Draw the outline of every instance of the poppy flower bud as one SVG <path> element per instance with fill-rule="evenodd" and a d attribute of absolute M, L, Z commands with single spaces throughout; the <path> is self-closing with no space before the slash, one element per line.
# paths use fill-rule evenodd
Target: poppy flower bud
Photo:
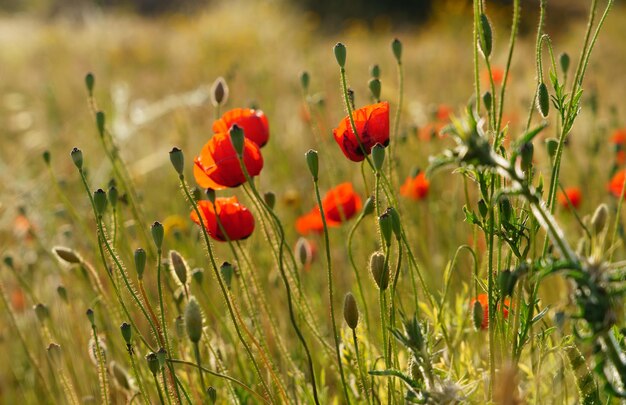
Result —
<path fill-rule="evenodd" d="M 379 216 L 378 220 L 381 233 L 386 246 L 389 247 L 391 243 L 391 237 L 393 229 L 393 220 L 388 210 L 387 209 L 384 213 Z"/>
<path fill-rule="evenodd" d="M 4 256 L 3 261 L 6 266 L 12 269 L 13 269 L 13 260 L 12 256 L 8 255 L 5 255 L 7 256 Z"/>
<path fill-rule="evenodd" d="M 396 38 L 392 41 L 392 45 L 391 43 L 393 54 L 399 64 L 401 62 L 402 52 L 402 45 L 401 41 L 397 38 Z"/>
<path fill-rule="evenodd" d="M 554 158 L 555 155 L 558 147 L 558 140 L 554 138 L 549 138 L 545 140 L 546 145 L 548 154 L 550 158 Z"/>
<path fill-rule="evenodd" d="M 94 192 L 93 197 L 95 208 L 98 215 L 102 216 L 106 210 L 107 204 L 108 203 L 106 193 L 103 189 L 99 189 Z"/>
<path fill-rule="evenodd" d="M 57 286 L 57 293 L 60 298 L 65 302 L 67 303 L 68 295 L 67 297 L 67 292 L 66 288 L 62 285 L 58 285 L 60 286 Z"/>
<path fill-rule="evenodd" d="M 238 125 L 234 124 L 229 131 L 230 135 L 230 139 L 233 146 L 239 158 L 243 157 L 244 141 L 244 132 L 242 128 Z"/>
<path fill-rule="evenodd" d="M 223 77 L 218 77 L 213 84 L 210 92 L 212 104 L 216 107 L 226 102 L 228 98 L 229 93 L 229 89 L 225 80 Z"/>
<path fill-rule="evenodd" d="M 223 279 L 229 289 L 231 289 L 232 278 L 234 273 L 234 268 L 230 263 L 226 262 L 224 262 L 220 267 L 220 271 Z"/>
<path fill-rule="evenodd" d="M 599 206 L 598 206 L 593 215 L 591 221 L 592 230 L 594 235 L 598 235 L 604 231 L 607 222 L 608 216 L 608 209 L 607 205 L 603 203 Z"/>
<path fill-rule="evenodd" d="M 116 206 L 119 196 L 118 190 L 115 186 L 111 186 L 108 191 L 108 198 L 109 202 L 113 208 L 114 210 Z"/>
<path fill-rule="evenodd" d="M 310 80 L 310 76 L 308 72 L 307 71 L 303 71 L 300 76 L 300 79 L 301 85 L 304 91 L 307 92 L 309 87 Z"/>
<path fill-rule="evenodd" d="M 199 285 L 201 285 L 203 281 L 204 274 L 204 270 L 201 268 L 196 268 L 191 271 L 191 273 L 192 279 Z"/>
<path fill-rule="evenodd" d="M 377 172 L 380 171 L 383 165 L 385 156 L 385 150 L 384 146 L 379 143 L 377 143 L 372 149 L 371 154 L 372 152 L 372 159 L 374 167 L 374 168 Z"/>
<path fill-rule="evenodd" d="M 385 211 L 390 214 L 392 221 L 392 229 L 397 241 L 401 240 L 401 226 L 400 217 L 397 211 L 394 207 L 390 207 Z"/>
<path fill-rule="evenodd" d="M 369 80 L 368 85 L 369 89 L 372 94 L 373 98 L 376 100 L 380 100 L 381 92 L 381 83 L 379 79 L 378 78 L 374 78 Z"/>
<path fill-rule="evenodd" d="M 521 168 L 525 173 L 531 168 L 532 164 L 533 157 L 534 151 L 534 147 L 531 142 L 527 142 L 522 145 L 520 153 L 521 157 Z"/>
<path fill-rule="evenodd" d="M 146 252 L 141 248 L 137 248 L 134 253 L 134 256 L 135 266 L 139 280 L 142 280 L 144 271 L 145 270 L 146 260 Z"/>
<path fill-rule="evenodd" d="M 82 152 L 79 148 L 75 147 L 74 147 L 71 152 L 71 157 L 75 165 L 79 170 L 82 169 L 83 163 L 83 157 Z"/>
<path fill-rule="evenodd" d="M 550 103 L 550 99 L 546 84 L 542 82 L 539 85 L 537 92 L 537 96 L 536 105 L 538 110 L 543 118 L 546 118 L 549 112 Z"/>
<path fill-rule="evenodd" d="M 305 153 L 307 164 L 310 172 L 315 182 L 318 180 L 318 173 L 319 169 L 318 156 L 318 152 L 312 149 L 311 149 Z"/>
<path fill-rule="evenodd" d="M 96 326 L 95 325 L 94 311 L 90 308 L 86 311 L 86 315 L 92 326 Z"/>
<path fill-rule="evenodd" d="M 217 393 L 216 389 L 212 386 L 211 386 L 207 388 L 207 396 L 209 399 L 209 403 L 211 404 L 215 404 L 217 401 Z"/>
<path fill-rule="evenodd" d="M 374 196 L 369 196 L 371 197 L 368 197 L 364 204 L 363 209 L 361 215 L 365 216 L 369 215 L 373 213 L 375 208 L 375 200 Z"/>
<path fill-rule="evenodd" d="M 105 118 L 105 113 L 101 111 L 97 111 L 99 112 L 96 112 L 96 122 L 98 131 L 100 136 L 104 136 L 105 126 L 106 116 Z"/>
<path fill-rule="evenodd" d="M 483 308 L 481 304 L 477 299 L 473 304 L 472 311 L 472 317 L 473 325 L 476 330 L 480 330 L 482 328 L 484 317 L 484 312 Z"/>
<path fill-rule="evenodd" d="M 167 354 L 167 352 L 165 348 L 161 347 L 157 353 L 157 357 L 161 370 L 165 366 L 165 362 Z"/>
<path fill-rule="evenodd" d="M 87 89 L 90 96 L 92 96 L 93 92 L 94 85 L 95 83 L 95 79 L 94 75 L 90 72 L 86 74 L 85 79 L 85 84 Z"/>
<path fill-rule="evenodd" d="M 46 165 L 49 165 L 50 163 L 51 155 L 49 151 L 47 150 L 43 152 L 42 157 Z"/>
<path fill-rule="evenodd" d="M 164 234 L 164 230 L 163 226 L 160 222 L 156 221 L 152 224 L 151 229 L 151 231 L 154 242 L 158 250 L 160 250 L 163 242 Z"/>
<path fill-rule="evenodd" d="M 159 365 L 159 361 L 156 353 L 152 352 L 151 352 L 145 357 L 148 364 L 149 369 L 153 375 L 154 377 L 158 373 L 160 368 Z"/>
<path fill-rule="evenodd" d="M 60 246 L 56 246 L 51 249 L 54 255 L 62 261 L 69 264 L 76 264 L 82 261 L 80 255 L 73 250 L 69 248 Z"/>
<path fill-rule="evenodd" d="M 43 323 L 43 322 L 49 318 L 49 310 L 47 306 L 41 303 L 39 303 L 34 306 L 34 310 L 37 317 L 39 321 Z"/>
<path fill-rule="evenodd" d="M 271 191 L 269 192 L 264 193 L 263 198 L 267 206 L 271 209 L 273 209 L 275 205 L 276 199 L 276 195 L 272 192 Z"/>
<path fill-rule="evenodd" d="M 173 166 L 179 175 L 183 175 L 184 167 L 184 155 L 181 149 L 174 147 L 169 153 L 170 160 Z"/>
<path fill-rule="evenodd" d="M 485 14 L 480 14 L 480 27 L 481 25 L 480 33 L 480 37 L 479 46 L 481 51 L 486 59 L 490 56 L 492 49 L 492 30 L 490 22 Z"/>
<path fill-rule="evenodd" d="M 131 325 L 125 322 L 121 324 L 120 328 L 122 336 L 126 344 L 129 345 L 131 344 L 132 334 L 132 330 Z"/>
<path fill-rule="evenodd" d="M 346 58 L 347 53 L 345 45 L 340 42 L 334 46 L 334 52 L 338 65 L 342 68 L 346 67 L 345 66 Z"/>
<path fill-rule="evenodd" d="M 480 199 L 478 202 L 478 209 L 480 214 L 483 219 L 486 218 L 486 217 L 488 213 L 488 207 L 486 203 L 483 199 Z"/>
<path fill-rule="evenodd" d="M 380 79 L 380 69 L 379 65 L 375 64 L 370 67 L 370 75 L 375 79 Z"/>
<path fill-rule="evenodd" d="M 569 55 L 565 52 L 564 52 L 559 55 L 559 61 L 561 69 L 563 73 L 563 74 L 567 74 L 570 64 L 570 59 Z"/>
<path fill-rule="evenodd" d="M 486 91 L 482 96 L 485 107 L 488 110 L 486 111 L 490 111 L 492 106 L 492 96 L 490 92 L 488 91 Z"/>
<path fill-rule="evenodd" d="M 208 188 L 205 190 L 205 194 L 206 194 L 209 201 L 214 204 L 215 202 L 216 197 L 216 193 L 214 189 L 210 188 Z"/>
<path fill-rule="evenodd" d="M 134 389 L 134 383 L 133 379 L 129 375 L 128 371 L 115 361 L 110 361 L 108 368 L 109 373 L 114 377 L 114 381 L 118 387 L 124 390 L 129 391 Z"/>
<path fill-rule="evenodd" d="M 354 330 L 358 326 L 359 315 L 356 301 L 352 293 L 348 292 L 345 297 L 344 302 L 344 308 L 343 310 L 344 318 L 349 327 Z"/>
<path fill-rule="evenodd" d="M 389 267 L 385 256 L 383 252 L 377 251 L 371 255 L 370 260 L 370 272 L 376 284 L 381 291 L 383 291 L 387 289 L 389 281 Z"/>
<path fill-rule="evenodd" d="M 202 334 L 202 324 L 203 320 L 201 311 L 198 303 L 196 299 L 192 296 L 189 301 L 185 309 L 185 313 L 184 315 L 187 334 L 189 338 L 193 343 L 197 343 L 200 339 Z"/>
<path fill-rule="evenodd" d="M 506 269 L 501 271 L 498 275 L 498 282 L 500 291 L 503 296 L 510 295 L 509 291 L 513 289 L 510 286 L 513 280 L 513 275 L 510 269 Z"/>
<path fill-rule="evenodd" d="M 301 266 L 306 267 L 312 262 L 313 258 L 313 249 L 310 242 L 304 237 L 299 237 L 294 248 L 296 256 Z"/>
<path fill-rule="evenodd" d="M 170 250 L 170 262 L 172 265 L 175 274 L 181 285 L 186 285 L 188 277 L 188 267 L 183 257 L 175 250 Z"/>

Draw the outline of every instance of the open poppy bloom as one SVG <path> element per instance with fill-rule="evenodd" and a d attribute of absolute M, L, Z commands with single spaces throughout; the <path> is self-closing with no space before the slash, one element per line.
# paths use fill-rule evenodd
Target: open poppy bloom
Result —
<path fill-rule="evenodd" d="M 424 172 L 420 172 L 414 177 L 409 176 L 401 187 L 400 192 L 401 195 L 415 200 L 419 200 L 423 199 L 427 196 L 429 189 L 430 184 L 429 180 L 427 180 Z"/>
<path fill-rule="evenodd" d="M 238 108 L 227 111 L 222 117 L 213 123 L 213 133 L 228 133 L 232 126 L 236 124 L 243 129 L 245 137 L 256 143 L 260 147 L 264 146 L 267 142 L 269 138 L 269 126 L 267 118 L 261 110 Z"/>
<path fill-rule="evenodd" d="M 369 155 L 373 146 L 378 143 L 386 147 L 389 142 L 389 106 L 388 102 L 381 102 L 376 104 L 366 106 L 354 111 L 353 116 L 355 124 L 363 149 L 353 131 L 348 116 L 344 118 L 333 132 L 335 140 L 338 144 L 347 158 L 353 161 L 358 162 L 365 159 L 365 155 Z"/>
<path fill-rule="evenodd" d="M 577 208 L 580 206 L 582 198 L 582 193 L 579 187 L 571 187 L 564 189 L 564 192 L 558 192 L 557 197 L 559 203 L 563 208 L 568 209 L 570 208 L 570 202 L 572 207 Z"/>
<path fill-rule="evenodd" d="M 201 214 L 204 225 L 207 231 L 212 238 L 218 241 L 225 241 L 229 239 L 232 241 L 245 239 L 250 236 L 254 229 L 254 219 L 251 212 L 244 206 L 238 202 L 237 196 L 226 198 L 215 198 L 215 209 L 211 202 L 207 200 L 202 200 L 198 202 L 198 208 Z M 194 222 L 200 225 L 201 223 L 195 211 L 192 211 L 191 218 Z M 218 218 L 226 234 L 225 236 L 216 219 Z"/>
<path fill-rule="evenodd" d="M 360 196 L 355 192 L 351 183 L 347 182 L 338 185 L 326 193 L 322 201 L 322 206 L 327 219 L 334 222 L 342 222 L 350 219 L 362 208 L 362 202 Z"/>
<path fill-rule="evenodd" d="M 296 221 L 296 231 L 301 235 L 307 235 L 313 233 L 321 234 L 324 230 L 323 225 L 321 214 L 318 208 L 314 207 L 311 211 L 299 217 Z M 335 227 L 339 225 L 339 222 L 333 221 L 326 217 L 328 227 Z"/>
<path fill-rule="evenodd" d="M 205 144 L 201 151 L 200 156 L 196 157 L 194 161 L 194 176 L 198 184 L 204 188 L 211 188 L 217 190 L 229 187 L 236 187 L 246 182 L 245 175 L 241 169 L 237 154 L 231 142 L 229 134 L 226 132 L 214 134 L 212 138 Z M 245 137 L 244 142 L 243 160 L 248 172 L 251 177 L 258 175 L 263 167 L 263 159 L 257 144 Z"/>
<path fill-rule="evenodd" d="M 616 173 L 615 174 L 609 183 L 607 187 L 608 191 L 618 198 L 622 195 L 622 188 L 624 187 L 624 183 L 626 176 L 626 168 L 625 170 L 621 170 Z"/>
<path fill-rule="evenodd" d="M 470 303 L 470 309 L 472 309 L 475 302 L 479 302 L 482 308 L 483 316 L 482 322 L 480 326 L 481 330 L 487 330 L 489 323 L 489 304 L 488 295 L 484 293 L 481 293 L 473 299 Z M 504 298 L 504 304 L 501 308 L 503 317 L 505 320 L 508 316 L 510 306 L 510 302 L 509 298 Z"/>

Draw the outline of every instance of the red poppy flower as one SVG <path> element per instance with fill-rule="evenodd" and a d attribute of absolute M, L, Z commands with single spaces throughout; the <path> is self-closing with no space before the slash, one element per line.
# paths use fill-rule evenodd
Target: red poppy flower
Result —
<path fill-rule="evenodd" d="M 568 209 L 570 208 L 570 203 L 574 208 L 578 208 L 580 206 L 582 199 L 582 193 L 579 187 L 570 187 L 565 189 L 557 194 L 557 198 L 559 203 L 563 208 Z"/>
<path fill-rule="evenodd" d="M 491 69 L 491 76 L 493 79 L 494 85 L 501 85 L 504 78 L 504 69 L 499 67 L 492 66 Z M 490 85 L 490 83 L 489 70 L 485 69 L 482 74 L 482 78 L 486 85 Z"/>
<path fill-rule="evenodd" d="M 424 199 L 427 195 L 429 190 L 430 184 L 429 180 L 426 177 L 424 172 L 421 172 L 414 177 L 409 176 L 401 187 L 400 192 L 401 195 L 415 200 L 419 200 Z"/>
<path fill-rule="evenodd" d="M 621 170 L 616 173 L 611 180 L 607 187 L 608 191 L 618 198 L 622 195 L 622 188 L 624 187 L 624 183 L 626 175 L 626 168 L 625 170 Z"/>
<path fill-rule="evenodd" d="M 346 116 L 333 131 L 334 138 L 347 158 L 353 161 L 358 162 L 364 160 L 365 156 L 370 154 L 372 148 L 377 142 L 385 146 L 389 144 L 389 105 L 387 101 L 375 104 L 366 106 L 356 110 L 353 113 L 354 122 L 362 145 L 364 150 L 361 149 L 359 142 L 352 129 L 349 118 Z"/>
<path fill-rule="evenodd" d="M 327 219 L 334 222 L 342 222 L 350 219 L 362 208 L 362 202 L 360 196 L 355 192 L 351 183 L 347 182 L 338 185 L 326 193 L 322 201 L 322 206 Z"/>
<path fill-rule="evenodd" d="M 269 138 L 269 126 L 267 118 L 261 110 L 238 108 L 227 111 L 222 117 L 213 123 L 213 133 L 227 133 L 234 124 L 236 124 L 243 129 L 245 137 L 256 143 L 260 147 L 264 146 L 267 142 Z"/>
<path fill-rule="evenodd" d="M 202 200 L 198 202 L 198 208 L 201 214 L 204 225 L 210 236 L 217 241 L 227 241 L 226 235 L 232 241 L 245 239 L 250 236 L 254 229 L 254 219 L 251 212 L 244 206 L 238 202 L 238 198 L 234 196 L 229 198 L 215 198 L 215 209 L 212 203 L 207 200 Z M 190 216 L 193 221 L 200 225 L 201 223 L 195 211 L 192 211 Z M 218 218 L 226 234 L 225 236 L 216 219 Z"/>
<path fill-rule="evenodd" d="M 199 156 L 194 159 L 194 176 L 198 184 L 204 188 L 221 189 L 238 186 L 246 181 L 245 176 L 241 169 L 239 161 L 235 150 L 231 142 L 229 134 L 225 132 L 223 133 L 217 133 L 204 145 Z M 244 137 L 244 148 L 243 157 L 244 163 L 250 176 L 253 177 L 259 174 L 263 166 L 263 159 L 259 147 L 255 143 Z"/>
<path fill-rule="evenodd" d="M 482 293 L 470 301 L 470 309 L 473 309 L 474 303 L 479 302 L 482 308 L 483 312 L 483 319 L 480 326 L 483 330 L 487 329 L 489 324 L 489 315 L 488 294 Z M 502 313 L 504 320 L 508 317 L 510 302 L 509 298 L 505 298 L 504 303 L 502 307 Z"/>
<path fill-rule="evenodd" d="M 442 122 L 448 122 L 452 114 L 453 110 L 450 106 L 444 104 L 440 104 L 437 108 L 435 115 L 436 120 Z"/>
<path fill-rule="evenodd" d="M 311 233 L 322 233 L 324 228 L 320 211 L 316 206 L 309 212 L 299 217 L 296 221 L 296 229 L 299 234 L 303 235 L 307 235 Z M 327 218 L 327 227 L 334 227 L 339 225 L 339 222 L 333 221 Z"/>
<path fill-rule="evenodd" d="M 621 129 L 616 129 L 613 133 L 610 139 L 611 143 L 617 146 L 623 146 L 626 142 L 626 128 L 619 128 Z"/>

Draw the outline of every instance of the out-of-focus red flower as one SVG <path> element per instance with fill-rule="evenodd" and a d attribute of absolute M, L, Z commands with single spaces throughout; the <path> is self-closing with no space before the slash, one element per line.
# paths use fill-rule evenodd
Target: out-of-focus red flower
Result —
<path fill-rule="evenodd" d="M 571 208 L 569 202 L 574 208 L 578 208 L 580 206 L 582 199 L 582 193 L 579 187 L 570 187 L 565 189 L 557 194 L 557 198 L 559 203 L 563 208 L 567 209 Z"/>
<path fill-rule="evenodd" d="M 251 212 L 244 206 L 238 202 L 237 196 L 226 198 L 215 198 L 215 208 L 209 200 L 202 200 L 198 202 L 198 208 L 202 217 L 202 221 L 207 231 L 212 238 L 218 241 L 225 241 L 229 239 L 232 241 L 245 239 L 251 235 L 254 229 L 254 219 Z M 200 225 L 201 223 L 195 211 L 192 211 L 190 216 L 193 221 Z M 226 234 L 225 236 L 216 219 L 218 218 Z"/>
<path fill-rule="evenodd" d="M 430 184 L 429 180 L 426 177 L 424 172 L 420 172 L 414 177 L 409 176 L 401 187 L 400 192 L 401 195 L 415 200 L 419 200 L 424 199 L 427 195 L 429 190 Z"/>
<path fill-rule="evenodd" d="M 626 163 L 626 151 L 620 149 L 620 150 L 617 151 L 615 155 L 615 160 L 616 164 L 621 165 L 625 163 Z"/>
<path fill-rule="evenodd" d="M 610 141 L 613 144 L 619 146 L 623 146 L 626 142 L 626 128 L 620 128 L 615 130 L 611 136 Z"/>
<path fill-rule="evenodd" d="M 235 123 L 243 129 L 245 137 L 256 143 L 259 147 L 263 147 L 267 142 L 269 138 L 269 126 L 267 118 L 261 110 L 238 108 L 227 111 L 222 117 L 213 123 L 213 133 L 227 133 Z"/>
<path fill-rule="evenodd" d="M 307 235 L 311 233 L 315 233 L 319 234 L 323 232 L 323 224 L 321 214 L 318 208 L 314 207 L 311 211 L 299 217 L 296 221 L 296 231 L 301 235 Z M 327 218 L 327 227 L 335 227 L 339 225 L 339 222 L 333 221 Z"/>
<path fill-rule="evenodd" d="M 453 111 L 453 109 L 449 106 L 444 104 L 440 104 L 437 108 L 435 116 L 436 120 L 440 122 L 448 122 Z"/>
<path fill-rule="evenodd" d="M 607 187 L 608 191 L 618 198 L 622 195 L 622 188 L 624 187 L 624 183 L 626 176 L 626 169 L 617 172 L 610 181 Z"/>
<path fill-rule="evenodd" d="M 498 86 L 502 84 L 504 77 L 504 69 L 500 67 L 492 66 L 491 69 L 491 76 L 493 79 L 494 85 Z M 482 73 L 482 78 L 485 85 L 490 85 L 490 83 L 489 70 L 485 69 Z"/>
<path fill-rule="evenodd" d="M 195 158 L 194 163 L 194 176 L 198 184 L 203 188 L 222 189 L 229 187 L 236 187 L 246 182 L 245 175 L 241 169 L 237 155 L 227 132 L 213 134 L 215 135 L 205 144 L 201 151 L 200 155 Z M 244 146 L 243 157 L 244 163 L 250 176 L 253 177 L 259 174 L 263 166 L 263 159 L 258 145 L 247 138 L 244 138 Z"/>
<path fill-rule="evenodd" d="M 328 191 L 325 195 L 322 201 L 322 205 L 325 215 L 330 221 L 337 222 L 342 222 L 348 220 L 358 213 L 362 206 L 362 202 L 360 196 L 355 192 L 352 184 L 348 182 L 342 183 Z"/>
<path fill-rule="evenodd" d="M 358 140 L 353 131 L 348 116 L 345 117 L 333 131 L 334 138 L 347 158 L 353 161 L 358 162 L 365 159 L 365 155 L 369 155 L 373 146 L 378 143 L 384 146 L 388 145 L 389 141 L 389 106 L 388 102 L 382 102 L 375 104 L 366 106 L 356 110 L 353 113 L 354 122 L 363 148 L 362 150 Z"/>
<path fill-rule="evenodd" d="M 488 329 L 489 321 L 489 314 L 488 295 L 483 292 L 470 301 L 470 309 L 472 309 L 475 302 L 479 302 L 482 308 L 483 312 L 483 319 L 480 328 L 484 330 Z M 501 307 L 503 317 L 505 320 L 508 316 L 510 304 L 510 299 L 505 297 L 504 303 Z"/>
<path fill-rule="evenodd" d="M 24 294 L 22 290 L 18 288 L 17 288 L 12 291 L 11 296 L 11 303 L 14 310 L 19 313 L 23 312 L 25 308 L 25 298 Z"/>

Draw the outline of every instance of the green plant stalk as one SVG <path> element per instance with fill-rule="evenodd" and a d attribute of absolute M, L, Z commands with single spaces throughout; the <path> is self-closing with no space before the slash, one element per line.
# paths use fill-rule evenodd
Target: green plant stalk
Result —
<path fill-rule="evenodd" d="M 368 392 L 367 383 L 364 371 L 363 373 L 362 363 L 359 352 L 358 341 L 355 329 L 352 329 L 353 345 L 354 343 L 357 365 L 357 367 L 361 381 L 361 385 L 363 390 L 363 394 L 367 404 L 370 404 L 370 400 L 368 396 Z"/>
<path fill-rule="evenodd" d="M 143 379 L 135 363 L 133 353 L 129 351 L 129 356 L 132 370 L 135 375 L 139 388 L 139 392 L 141 393 L 142 398 L 145 405 L 150 405 L 149 398 L 143 384 Z"/>
<path fill-rule="evenodd" d="M 190 203 L 200 222 L 200 226 L 204 239 L 206 248 L 215 277 L 217 280 L 223 297 L 226 303 L 228 311 L 236 331 L 238 337 L 252 363 L 261 383 L 269 398 L 274 402 L 269 388 L 263 377 L 257 362 L 253 355 L 250 347 L 243 336 L 235 314 L 231 298 L 226 288 L 216 263 L 212 247 L 209 240 L 205 224 L 202 216 L 195 201 L 191 195 L 185 180 L 184 175 L 179 174 L 179 182 L 188 201 Z M 244 324 L 240 325 L 245 328 Z"/>
<path fill-rule="evenodd" d="M 67 402 L 73 405 L 79 405 L 80 403 L 78 399 L 77 395 L 71 382 L 62 367 L 59 367 L 57 370 L 58 375 L 66 397 Z"/>
<path fill-rule="evenodd" d="M 512 27 L 509 45 L 507 60 L 505 67 L 503 81 L 502 83 L 499 101 L 498 114 L 499 114 L 496 126 L 496 130 L 499 137 L 501 123 L 503 114 L 505 95 L 508 77 L 512 59 L 517 35 L 519 27 L 520 17 L 520 0 L 514 0 L 513 9 L 513 16 Z"/>
<path fill-rule="evenodd" d="M 474 17 L 473 28 L 473 62 L 474 84 L 476 104 L 476 113 L 479 114 L 481 107 L 480 80 L 479 73 L 479 52 L 478 47 L 480 24 L 479 16 L 480 12 L 479 5 L 479 0 L 473 0 L 473 13 Z"/>
<path fill-rule="evenodd" d="M 397 139 L 399 134 L 399 126 L 404 96 L 404 74 L 403 65 L 401 60 L 397 60 L 398 86 L 399 86 L 398 93 L 398 103 L 393 125 L 393 140 Z M 393 183 L 393 164 L 396 162 L 395 157 L 395 148 L 396 142 L 392 142 L 394 143 L 390 143 L 389 149 L 388 168 L 388 175 L 389 181 Z"/>
<path fill-rule="evenodd" d="M 167 400 L 168 404 L 170 405 L 172 404 L 170 391 L 169 393 L 168 380 L 166 374 L 166 369 L 164 366 L 161 370 L 161 376 L 163 383 L 164 395 Z"/>
<path fill-rule="evenodd" d="M 326 253 L 327 272 L 330 312 L 333 334 L 337 359 L 344 397 L 347 404 L 350 404 L 349 396 L 344 374 L 339 345 L 339 336 L 336 323 L 333 299 L 332 265 L 330 250 L 330 243 L 328 234 L 328 230 L 325 213 L 324 212 L 320 195 L 318 182 L 316 178 L 313 178 L 315 193 L 317 202 L 321 215 L 324 232 L 325 249 Z M 345 74 L 341 76 L 345 78 Z"/>
<path fill-rule="evenodd" d="M 361 279 L 357 267 L 352 250 L 352 242 L 354 234 L 357 228 L 360 224 L 364 218 L 364 217 L 361 213 L 350 230 L 347 241 L 347 250 L 349 259 L 356 279 L 359 292 L 359 295 L 361 299 L 365 317 L 366 328 L 369 335 L 370 330 L 370 326 L 369 313 L 367 306 L 367 302 L 362 285 Z"/>
<path fill-rule="evenodd" d="M 157 392 L 158 392 L 159 400 L 161 405 L 165 405 L 162 392 L 161 391 L 160 387 L 156 373 L 154 374 L 153 375 L 154 379 Z"/>
<path fill-rule="evenodd" d="M 530 128 L 532 117 L 535 110 L 535 106 L 538 93 L 538 87 L 543 80 L 542 59 L 542 53 L 543 31 L 545 16 L 546 4 L 547 0 L 540 0 L 540 10 L 539 21 L 537 29 L 536 44 L 536 61 L 537 87 L 532 98 L 530 104 L 526 126 L 524 132 L 528 132 Z"/>
<path fill-rule="evenodd" d="M 494 231 L 495 214 L 493 204 L 493 198 L 494 186 L 492 181 L 492 185 L 490 191 L 490 196 L 488 216 L 488 225 L 489 229 L 485 236 L 487 237 L 488 263 L 487 267 L 488 271 L 488 323 L 489 345 L 489 370 L 490 374 L 489 385 L 489 398 L 493 400 L 493 389 L 495 382 L 495 371 L 496 367 L 495 362 L 495 314 L 495 305 L 493 271 L 494 273 L 493 262 L 494 236 L 495 230 Z"/>
<path fill-rule="evenodd" d="M 109 404 L 109 389 L 106 372 L 106 368 L 101 350 L 98 339 L 96 328 L 94 324 L 92 324 L 92 328 L 93 336 L 95 344 L 95 349 L 98 366 L 98 370 L 100 386 L 101 398 L 103 404 Z"/>
<path fill-rule="evenodd" d="M 297 324 L 291 294 L 291 290 L 287 276 L 284 267 L 283 254 L 284 250 L 285 238 L 284 230 L 280 221 L 273 211 L 265 202 L 258 192 L 243 160 L 243 156 L 238 156 L 240 167 L 247 180 L 250 189 L 258 202 L 273 219 L 279 232 L 278 236 L 280 240 L 279 245 L 279 261 L 278 265 L 285 287 L 287 298 L 290 320 L 295 331 L 306 353 L 309 370 L 315 403 L 319 405 L 319 400 L 318 396 L 312 357 L 305 339 Z"/>

